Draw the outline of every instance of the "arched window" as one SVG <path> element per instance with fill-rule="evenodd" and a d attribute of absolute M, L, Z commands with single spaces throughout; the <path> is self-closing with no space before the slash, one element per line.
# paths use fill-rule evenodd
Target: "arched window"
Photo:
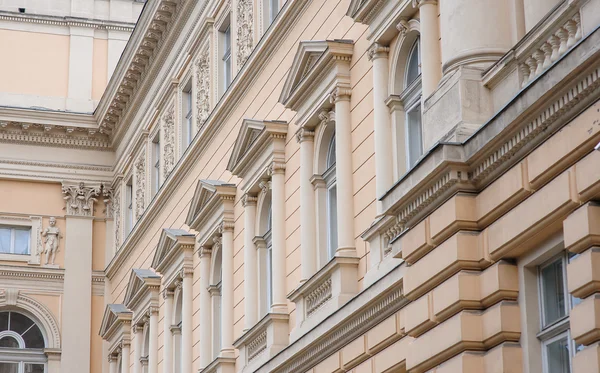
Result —
<path fill-rule="evenodd" d="M 144 325 L 144 342 L 142 352 L 143 350 L 142 356 L 140 360 L 142 364 L 142 369 L 143 373 L 148 373 L 149 351 L 150 337 L 149 324 L 147 321 Z"/>
<path fill-rule="evenodd" d="M 182 356 L 182 337 L 181 333 L 182 323 L 182 293 L 180 288 L 175 296 L 177 296 L 176 301 L 174 306 L 173 331 L 173 353 L 174 373 L 180 373 L 182 368 L 181 366 Z"/>
<path fill-rule="evenodd" d="M 213 259 L 211 281 L 209 289 L 211 297 L 212 333 L 212 349 L 213 359 L 219 355 L 221 348 L 221 310 L 222 306 L 221 299 L 222 269 L 222 253 L 220 240 L 214 244 L 212 250 Z"/>
<path fill-rule="evenodd" d="M 43 351 L 45 347 L 45 341 L 42 331 L 38 325 L 28 317 L 20 313 L 12 311 L 4 311 L 0 313 L 0 372 L 13 373 L 45 373 L 46 357 Z"/>
<path fill-rule="evenodd" d="M 327 200 L 326 204 L 327 208 L 327 244 L 329 259 L 333 258 L 337 249 L 338 244 L 337 239 L 337 198 L 336 175 L 336 139 L 334 134 L 329 142 L 328 147 L 326 161 L 326 169 L 323 176 L 327 190 Z"/>
<path fill-rule="evenodd" d="M 412 168 L 423 153 L 422 138 L 421 103 L 422 90 L 421 85 L 420 38 L 417 38 L 410 49 L 405 70 L 405 80 L 403 97 L 403 101 L 406 114 L 406 135 L 407 157 L 408 169 Z"/>

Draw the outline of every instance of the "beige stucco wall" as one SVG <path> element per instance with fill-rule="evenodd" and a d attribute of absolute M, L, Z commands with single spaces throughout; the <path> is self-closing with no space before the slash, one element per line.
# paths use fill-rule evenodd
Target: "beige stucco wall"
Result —
<path fill-rule="evenodd" d="M 97 100 L 101 98 L 108 81 L 108 40 L 95 38 L 93 42 L 93 65 L 92 69 L 93 73 L 92 78 L 92 99 Z"/>
<path fill-rule="evenodd" d="M 69 36 L 48 34 L 33 32 L 26 32 L 0 29 L 0 49 L 11 52 L 11 58 L 5 58 L 0 61 L 0 81 L 2 81 L 2 91 L 17 94 L 62 97 L 67 97 L 69 62 Z"/>

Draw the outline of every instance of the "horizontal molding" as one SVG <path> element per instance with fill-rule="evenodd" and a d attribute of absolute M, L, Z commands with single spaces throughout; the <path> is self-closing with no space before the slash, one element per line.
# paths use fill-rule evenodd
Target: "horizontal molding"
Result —
<path fill-rule="evenodd" d="M 105 30 L 111 30 L 132 32 L 135 26 L 135 23 L 122 22 L 96 19 L 91 19 L 69 16 L 65 17 L 45 15 L 26 13 L 20 13 L 4 11 L 0 11 L 0 20 L 7 21 L 33 23 L 57 26 L 65 26 L 84 27 Z"/>

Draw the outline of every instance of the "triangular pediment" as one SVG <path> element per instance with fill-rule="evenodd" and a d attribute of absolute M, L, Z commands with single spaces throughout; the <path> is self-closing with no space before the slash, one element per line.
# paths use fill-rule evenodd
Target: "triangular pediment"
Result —
<path fill-rule="evenodd" d="M 181 249 L 187 247 L 191 247 L 193 250 L 195 235 L 181 229 L 171 229 L 165 228 L 162 232 L 155 253 L 152 264 L 152 268 L 162 273 L 164 268 L 173 258 L 177 254 L 178 248 Z"/>
<path fill-rule="evenodd" d="M 102 321 L 100 331 L 100 336 L 105 340 L 109 338 L 111 334 L 115 331 L 119 324 L 124 321 L 131 321 L 132 317 L 132 312 L 128 309 L 122 304 L 108 304 L 105 309 L 104 315 Z"/>
<path fill-rule="evenodd" d="M 129 308 L 133 309 L 132 305 L 134 305 L 136 299 L 139 298 L 140 294 L 147 290 L 149 286 L 160 286 L 161 277 L 152 270 L 150 269 L 132 269 L 124 301 L 124 305 Z"/>
<path fill-rule="evenodd" d="M 252 158 L 259 154 L 268 147 L 268 143 L 272 141 L 276 138 L 285 139 L 288 130 L 288 126 L 287 122 L 281 121 L 262 121 L 250 119 L 245 119 L 242 123 L 241 127 L 234 145 L 233 151 L 228 164 L 227 169 L 237 176 L 243 178 L 245 173 L 245 168 Z"/>
<path fill-rule="evenodd" d="M 199 180 L 187 214 L 186 223 L 190 228 L 198 230 L 201 223 L 211 212 L 216 205 L 221 202 L 223 198 L 234 200 L 236 193 L 236 186 L 237 185 L 217 180 L 203 180 Z"/>
<path fill-rule="evenodd" d="M 287 107 L 291 108 L 295 107 L 294 103 L 294 99 L 299 90 L 301 91 L 303 86 L 312 80 L 317 80 L 322 71 L 328 67 L 335 57 L 340 57 L 350 59 L 352 56 L 353 46 L 353 42 L 349 40 L 327 40 L 317 41 L 304 41 L 300 42 L 299 46 L 282 91 L 279 101 Z"/>

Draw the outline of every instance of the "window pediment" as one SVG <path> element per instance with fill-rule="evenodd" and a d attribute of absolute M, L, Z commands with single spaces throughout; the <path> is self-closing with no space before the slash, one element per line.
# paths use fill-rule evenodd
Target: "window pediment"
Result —
<path fill-rule="evenodd" d="M 210 226 L 215 225 L 224 220 L 228 220 L 233 221 L 233 204 L 236 193 L 236 185 L 217 180 L 199 180 L 190 206 L 186 220 L 186 224 L 191 228 L 199 232 L 204 231 Z"/>
<path fill-rule="evenodd" d="M 101 323 L 100 336 L 105 340 L 111 342 L 124 337 L 129 337 L 129 329 L 133 314 L 130 310 L 122 304 L 108 304 L 105 309 L 104 315 Z"/>
<path fill-rule="evenodd" d="M 353 40 L 335 40 L 313 41 L 302 41 L 299 45 L 291 68 L 283 88 L 279 101 L 287 108 L 298 111 L 307 96 L 315 94 L 321 98 L 329 94 L 337 84 L 350 86 L 350 63 L 353 52 Z"/>
<path fill-rule="evenodd" d="M 195 235 L 181 229 L 170 229 L 166 228 L 162 231 L 152 264 L 152 268 L 159 272 L 164 274 L 165 270 L 175 261 L 176 261 L 179 253 L 183 253 L 187 250 L 190 251 L 190 257 L 194 247 L 195 239 Z"/>
<path fill-rule="evenodd" d="M 245 179 L 252 169 L 266 162 L 275 160 L 284 161 L 285 157 L 285 140 L 288 129 L 288 123 L 283 121 L 264 121 L 245 119 L 242 124 L 241 128 L 235 143 L 231 158 L 230 158 L 227 169 L 237 176 L 241 178 Z"/>
<path fill-rule="evenodd" d="M 154 300 L 158 301 L 158 292 L 161 282 L 161 276 L 157 274 L 154 270 L 148 269 L 132 269 L 123 305 L 135 313 L 143 311 L 144 307 L 149 305 Z"/>

